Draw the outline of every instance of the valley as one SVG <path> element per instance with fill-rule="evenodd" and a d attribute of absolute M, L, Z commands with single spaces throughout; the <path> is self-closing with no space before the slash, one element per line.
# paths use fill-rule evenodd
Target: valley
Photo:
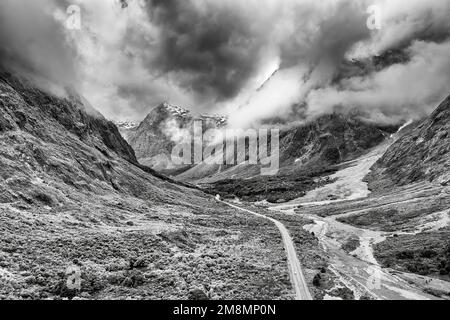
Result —
<path fill-rule="evenodd" d="M 118 0 L 114 1 L 0 0 L 0 301 L 27 300 L 57 300 L 70 301 L 141 300 L 151 316 L 163 319 L 181 316 L 208 318 L 260 315 L 288 319 L 285 314 L 304 315 L 304 301 L 351 300 L 450 300 L 450 35 L 450 0 L 417 1 L 385 0 L 360 1 L 338 0 L 317 2 L 306 0 L 261 1 L 215 0 Z M 337 317 L 339 308 L 356 312 L 341 302 L 328 309 Z M 364 312 L 385 311 L 371 302 Z M 132 309 L 113 304 L 130 316 Z M 322 303 L 310 304 L 316 314 Z"/>
<path fill-rule="evenodd" d="M 447 98 L 429 118 L 417 123 L 410 121 L 400 126 L 379 126 L 367 123 L 356 115 L 327 115 L 313 122 L 281 133 L 281 167 L 278 175 L 269 177 L 258 176 L 258 167 L 244 163 L 234 166 L 211 166 L 200 164 L 172 174 L 174 179 L 195 184 L 212 195 L 219 194 L 223 203 L 248 215 L 265 219 L 276 226 L 283 239 L 290 277 L 296 299 L 372 299 L 389 300 L 406 299 L 450 299 L 450 283 L 448 278 L 450 239 L 450 191 L 446 182 L 448 172 L 445 155 L 448 151 L 447 136 L 448 125 L 441 120 L 448 117 L 449 100 Z M 436 172 L 431 180 L 414 168 L 413 156 L 427 157 L 420 150 L 432 152 L 426 159 L 441 159 L 439 165 L 430 169 Z M 391 171 L 391 163 L 383 170 L 382 163 L 397 161 L 402 155 L 414 173 L 404 172 L 408 180 L 396 176 L 404 170 Z M 427 149 L 407 146 L 412 142 L 434 146 Z M 396 148 L 405 148 L 397 158 L 391 155 L 399 152 Z"/>
<path fill-rule="evenodd" d="M 139 143 L 156 139 L 156 145 L 140 151 L 153 159 L 154 152 L 168 151 L 173 143 L 169 138 L 157 139 L 148 119 L 173 112 L 184 120 L 183 109 L 162 105 L 140 125 L 125 123 L 120 130 L 76 95 L 64 99 L 49 95 L 24 80 L 2 72 L 0 86 L 2 98 L 0 106 L 0 176 L 0 299 L 278 299 L 314 300 L 331 299 L 449 299 L 450 233 L 447 139 L 449 98 L 428 119 L 402 128 L 373 125 L 353 116 L 334 115 L 321 117 L 315 122 L 282 133 L 280 174 L 269 177 L 258 176 L 259 167 L 246 164 L 222 168 L 198 166 L 176 169 L 168 178 L 166 167 L 161 173 L 140 163 L 133 149 L 122 136 L 130 137 L 140 129 Z M 66 285 L 72 268 L 80 269 L 80 288 L 72 289 Z M 397 152 L 405 158 L 405 168 L 390 172 L 391 166 L 399 166 Z M 414 157 L 423 159 L 426 147 L 432 154 L 425 162 L 417 161 Z M 160 141 L 168 147 L 160 149 Z"/>
<path fill-rule="evenodd" d="M 294 299 L 284 258 L 282 239 L 276 227 L 264 219 L 257 217 L 250 217 L 237 210 L 218 203 L 209 195 L 189 185 L 175 182 L 138 163 L 134 151 L 123 139 L 114 125 L 76 96 L 61 99 L 37 88 L 27 80 L 2 71 L 0 80 L 0 299 L 12 300 L 73 299 L 77 300 L 120 299 L 144 300 L 149 299 Z M 80 288 L 73 288 L 67 285 L 71 275 L 70 270 L 79 270 Z"/>

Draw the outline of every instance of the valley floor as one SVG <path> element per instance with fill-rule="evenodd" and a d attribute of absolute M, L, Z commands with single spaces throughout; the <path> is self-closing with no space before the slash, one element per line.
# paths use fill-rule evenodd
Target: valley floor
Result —
<path fill-rule="evenodd" d="M 285 261 L 281 236 L 275 226 L 261 218 L 248 216 L 205 197 L 198 205 L 165 204 L 151 205 L 146 201 L 114 195 L 109 195 L 89 201 L 81 208 L 74 204 L 58 208 L 45 206 L 36 207 L 17 203 L 0 203 L 0 299 L 211 299 L 293 299 L 294 295 Z M 70 275 L 68 267 L 80 268 L 80 289 L 71 289 L 67 285 Z"/>

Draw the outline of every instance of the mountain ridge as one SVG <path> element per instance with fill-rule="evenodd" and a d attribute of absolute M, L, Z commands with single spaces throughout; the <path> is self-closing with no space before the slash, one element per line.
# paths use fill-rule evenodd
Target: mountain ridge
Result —
<path fill-rule="evenodd" d="M 370 182 L 372 188 L 376 190 L 384 189 L 391 185 L 398 186 L 403 186 L 412 183 L 426 181 L 440 183 L 444 185 L 448 185 L 450 180 L 450 157 L 448 157 L 450 150 L 450 96 L 444 99 L 430 116 L 419 122 L 416 126 L 412 128 L 390 147 L 385 154 L 375 165 L 372 172 L 367 178 Z"/>

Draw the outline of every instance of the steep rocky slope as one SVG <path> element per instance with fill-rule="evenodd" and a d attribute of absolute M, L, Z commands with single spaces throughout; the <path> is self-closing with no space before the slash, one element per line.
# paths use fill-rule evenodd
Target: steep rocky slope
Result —
<path fill-rule="evenodd" d="M 0 75 L 0 83 L 2 91 L 1 96 L 0 132 L 19 129 L 46 140 L 52 140 L 50 121 L 58 129 L 64 129 L 92 147 L 100 149 L 106 147 L 115 152 L 121 157 L 136 164 L 136 158 L 133 150 L 120 135 L 115 125 L 108 121 L 82 98 L 74 93 L 69 93 L 68 98 L 59 98 L 44 93 L 25 80 L 20 80 L 3 71 Z"/>
<path fill-rule="evenodd" d="M 449 95 L 428 118 L 419 123 L 389 148 L 385 155 L 377 162 L 368 178 L 372 189 L 381 189 L 390 188 L 393 186 L 401 186 L 417 182 L 427 181 L 439 183 L 443 185 L 448 185 L 450 180 L 450 97 Z"/>
<path fill-rule="evenodd" d="M 281 137 L 281 162 L 288 164 L 293 161 L 298 164 L 302 165 L 314 163 L 335 164 L 352 159 L 360 155 L 367 150 L 381 143 L 384 139 L 397 130 L 397 126 L 381 125 L 365 120 L 356 114 L 341 114 L 336 113 L 322 116 L 312 122 L 289 131 L 284 132 Z"/>
<path fill-rule="evenodd" d="M 0 76 L 0 299 L 88 298 L 93 299 L 169 299 L 202 297 L 240 299 L 249 298 L 254 299 L 291 298 L 291 293 L 287 267 L 285 263 L 281 238 L 273 225 L 257 218 L 247 217 L 216 202 L 201 192 L 172 183 L 167 178 L 155 176 L 152 171 L 138 164 L 134 152 L 121 136 L 116 126 L 103 117 L 79 97 L 73 94 L 66 98 L 56 97 L 36 88 L 33 84 L 3 71 Z M 67 282 L 78 268 L 81 282 L 78 287 L 68 287 Z"/>
<path fill-rule="evenodd" d="M 45 93 L 25 80 L 21 80 L 7 73 L 2 73 L 0 80 L 1 97 L 0 104 L 0 133 L 2 133 L 2 152 L 5 162 L 1 174 L 5 181 L 12 176 L 17 177 L 17 170 L 20 163 L 27 168 L 19 171 L 28 171 L 34 175 L 40 171 L 53 177 L 58 176 L 64 183 L 76 188 L 107 192 L 114 190 L 127 193 L 134 196 L 142 196 L 146 194 L 156 195 L 154 190 L 142 190 L 129 182 L 135 179 L 134 175 L 139 175 L 143 170 L 152 173 L 150 169 L 144 167 L 139 164 L 133 150 L 121 136 L 116 126 L 107 120 L 80 97 L 72 94 L 65 98 L 59 98 Z M 143 175 L 147 179 L 157 179 L 151 175 Z M 7 193 L 12 193 L 13 188 L 9 188 Z"/>

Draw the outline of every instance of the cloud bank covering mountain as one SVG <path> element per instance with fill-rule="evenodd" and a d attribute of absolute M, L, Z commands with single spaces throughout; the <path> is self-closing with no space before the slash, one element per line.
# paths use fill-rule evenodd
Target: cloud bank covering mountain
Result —
<path fill-rule="evenodd" d="M 433 107 L 446 96 L 450 88 L 449 21 L 450 3 L 445 0 L 422 1 L 380 0 L 369 1 L 255 0 L 246 1 L 188 0 L 70 1 L 40 0 L 31 2 L 24 0 L 5 0 L 0 3 L 0 57 L 3 64 L 39 80 L 39 85 L 63 95 L 65 85 L 75 88 L 108 118 L 142 120 L 152 107 L 164 101 L 185 106 L 196 112 L 222 113 L 229 116 L 229 125 L 237 127 L 249 126 L 272 118 L 301 120 L 326 113 L 338 107 L 344 110 L 357 108 L 367 111 L 375 118 L 385 121 L 414 118 L 430 113 Z M 401 50 L 409 59 L 378 70 L 342 76 L 344 61 L 363 60 L 383 53 L 390 49 Z M 65 29 L 67 7 L 73 3 L 81 7 L 81 30 Z M 369 5 L 377 5 L 380 11 L 381 30 L 370 30 L 367 26 Z"/>

